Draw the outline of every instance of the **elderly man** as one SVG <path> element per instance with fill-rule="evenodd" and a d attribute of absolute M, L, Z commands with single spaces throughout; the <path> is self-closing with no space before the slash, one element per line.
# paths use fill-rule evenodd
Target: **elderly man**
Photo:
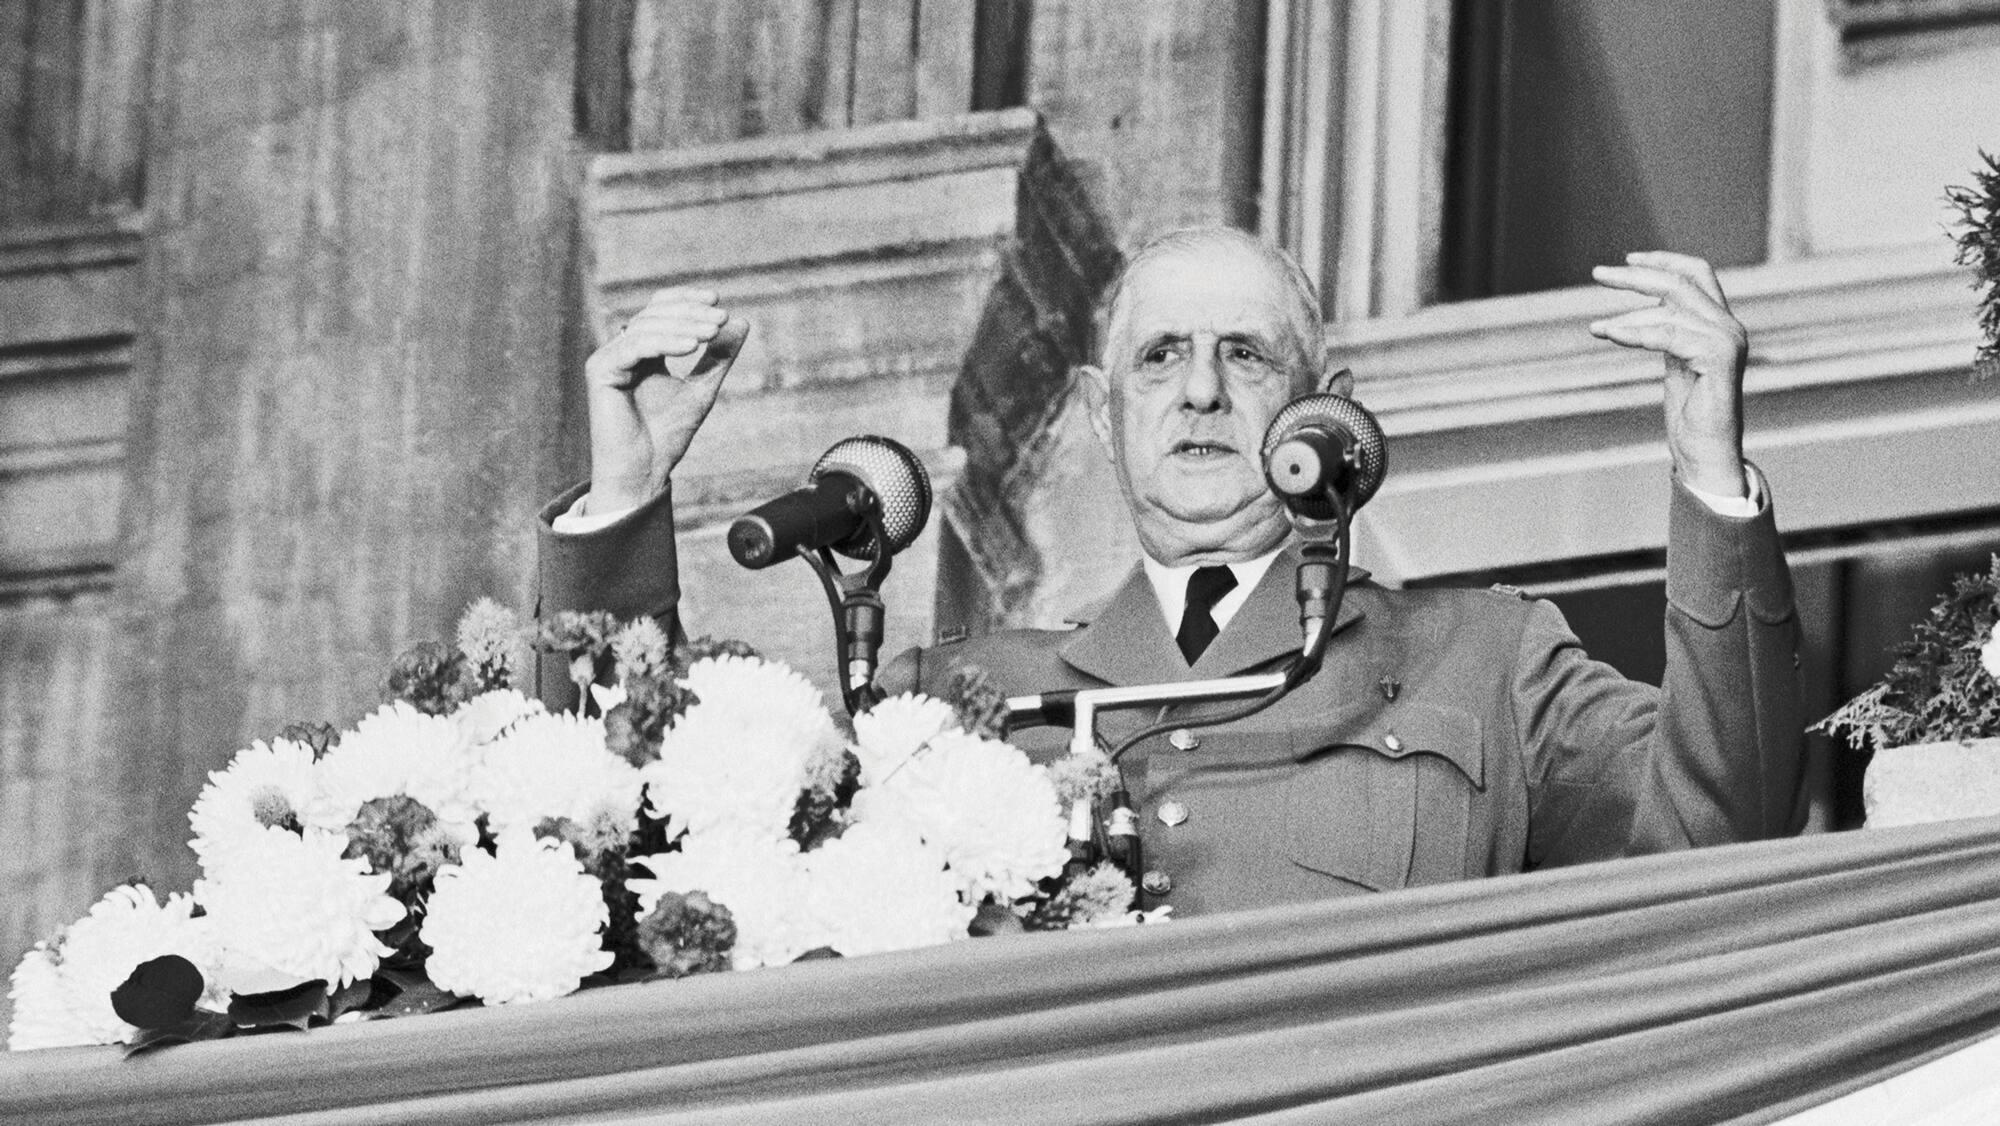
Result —
<path fill-rule="evenodd" d="M 1183 916 L 1793 833 L 1804 814 L 1791 586 L 1763 485 L 1742 459 L 1740 404 L 1746 340 L 1706 262 L 1656 251 L 1596 271 L 1599 283 L 1655 299 L 1643 308 L 1589 326 L 1602 339 L 1663 354 L 1667 437 L 1674 467 L 1668 555 L 1667 674 L 1657 690 L 1587 659 L 1554 606 L 1500 591 L 1382 589 L 1355 568 L 1321 671 L 1273 708 L 1233 726 L 1186 729 L 1137 748 L 1122 764 L 1143 823 L 1149 905 L 1172 903 Z M 1009 693 L 1235 675 L 1276 668 L 1299 647 L 1289 519 L 1263 480 L 1258 447 L 1271 417 L 1297 394 L 1350 386 L 1328 373 L 1317 299 L 1287 258 L 1239 231 L 1202 229 L 1171 233 L 1137 251 L 1107 297 L 1101 365 L 1086 369 L 1093 418 L 1128 503 L 1145 556 L 1110 600 L 1067 631 L 1012 630 L 904 655 L 883 671 L 885 687 L 936 689 L 956 666 L 980 666 Z M 673 614 L 670 478 L 749 328 L 704 291 L 666 290 L 587 362 L 593 462 L 589 491 L 560 498 L 545 514 L 543 604 Z M 1162 718 L 1150 713 L 1106 717 L 1110 736 Z"/>

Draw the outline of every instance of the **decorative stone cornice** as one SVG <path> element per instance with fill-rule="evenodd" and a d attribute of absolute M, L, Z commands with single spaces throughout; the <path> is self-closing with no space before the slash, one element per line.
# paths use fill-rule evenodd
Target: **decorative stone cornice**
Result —
<path fill-rule="evenodd" d="M 0 229 L 0 307 L 7 311 L 0 319 L 0 352 L 23 347 L 61 347 L 88 340 L 129 339 L 134 328 L 136 283 L 140 252 L 140 234 L 135 216 L 105 221 Z"/>
<path fill-rule="evenodd" d="M 1408 317 L 1334 325 L 1328 335 L 1335 360 L 1356 370 L 1359 397 L 1379 414 L 1391 439 L 1391 478 L 1361 520 L 1366 563 L 1391 582 L 1663 547 L 1667 454 L 1662 437 L 1659 360 L 1589 337 L 1588 321 L 1634 306 L 1634 298 L 1593 287 L 1430 307 Z M 1969 280 L 1941 243 L 1725 271 L 1722 283 L 1753 341 L 1746 383 L 1747 453 L 1768 472 L 1786 530 L 1822 529 L 2000 506 L 2000 387 L 1967 381 L 1977 337 Z"/>
<path fill-rule="evenodd" d="M 132 344 L 136 321 L 140 241 L 136 217 L 0 231 L 0 380 L 0 597 L 70 593 L 106 585 L 115 558 L 121 508 Z"/>

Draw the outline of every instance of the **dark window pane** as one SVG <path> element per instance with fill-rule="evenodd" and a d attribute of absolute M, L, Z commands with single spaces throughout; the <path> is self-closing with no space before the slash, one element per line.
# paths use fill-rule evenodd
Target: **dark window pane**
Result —
<path fill-rule="evenodd" d="M 1592 264 L 1620 260 L 1628 250 L 1662 248 L 1700 255 L 1719 265 L 1750 264 L 1764 259 L 1768 197 L 1773 1 L 1754 0 L 1458 0 L 1441 289 L 1447 301 L 1586 284 Z"/>

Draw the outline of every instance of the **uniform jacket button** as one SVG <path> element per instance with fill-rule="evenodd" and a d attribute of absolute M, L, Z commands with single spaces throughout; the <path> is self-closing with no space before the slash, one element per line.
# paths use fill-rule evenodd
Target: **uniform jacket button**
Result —
<path fill-rule="evenodd" d="M 1184 752 L 1194 750 L 1200 746 L 1200 739 L 1191 729 L 1181 728 L 1173 731 L 1169 736 L 1169 744 L 1175 749 Z"/>
<path fill-rule="evenodd" d="M 1157 869 L 1152 869 L 1143 874 L 1141 884 L 1144 891 L 1148 894 L 1158 896 L 1163 896 L 1171 892 L 1173 885 L 1171 877 L 1164 871 Z"/>
<path fill-rule="evenodd" d="M 1190 815 L 1189 808 L 1182 802 L 1175 800 L 1169 800 L 1162 803 L 1156 810 L 1156 817 L 1163 824 L 1169 827 L 1177 826 L 1187 821 Z"/>

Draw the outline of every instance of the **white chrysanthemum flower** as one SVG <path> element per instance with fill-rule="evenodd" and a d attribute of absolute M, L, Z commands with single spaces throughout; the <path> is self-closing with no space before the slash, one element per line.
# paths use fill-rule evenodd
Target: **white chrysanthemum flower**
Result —
<path fill-rule="evenodd" d="M 560 841 L 537 838 L 524 826 L 501 835 L 494 856 L 475 849 L 467 853 L 464 864 L 441 869 L 428 902 L 421 937 L 433 950 L 426 964 L 430 979 L 440 988 L 495 1004 L 543 1000 L 574 992 L 584 977 L 609 967 L 614 955 L 603 947 L 602 932 L 610 919 L 599 881 L 585 873 L 571 846 Z"/>
<path fill-rule="evenodd" d="M 544 712 L 523 718 L 486 749 L 472 787 L 496 835 L 514 827 L 532 830 L 545 819 L 568 818 L 579 823 L 616 825 L 629 834 L 636 826 L 642 780 L 638 770 L 607 749 L 602 719 Z"/>
<path fill-rule="evenodd" d="M 960 899 L 960 879 L 946 871 L 940 854 L 920 841 L 907 827 L 896 823 L 862 823 L 805 856 L 808 879 L 808 900 L 813 916 L 826 931 L 826 944 L 848 956 L 939 944 L 965 938 L 977 907 Z"/>
<path fill-rule="evenodd" d="M 184 957 L 202 973 L 207 985 L 201 1004 L 217 1010 L 227 1007 L 216 979 L 217 948 L 209 919 L 192 917 L 193 899 L 183 894 L 170 895 L 163 906 L 145 885 L 124 885 L 112 890 L 66 931 L 54 948 L 45 943 L 28 952 L 13 973 L 13 1014 L 8 1043 L 11 1050 L 129 1041 L 138 1031 L 115 1013 L 110 996 L 141 964 L 169 954 Z"/>
<path fill-rule="evenodd" d="M 2000 624 L 1997 624 L 1981 651 L 1981 661 L 1986 671 L 1996 679 L 2000 679 Z"/>
<path fill-rule="evenodd" d="M 383 706 L 364 718 L 319 760 L 318 771 L 319 790 L 309 823 L 329 831 L 344 832 L 365 801 L 404 794 L 420 802 L 465 838 L 477 813 L 470 799 L 469 788 L 477 758 L 460 724 L 448 717 L 428 715 L 400 699 Z"/>
<path fill-rule="evenodd" d="M 959 880 L 969 903 L 993 893 L 1002 903 L 1033 893 L 1036 881 L 1059 873 L 1067 859 L 1067 823 L 1048 772 L 1032 764 L 1018 748 L 961 731 L 950 731 L 930 739 L 930 745 L 876 785 L 861 789 L 852 807 L 855 821 L 888 820 L 908 824 L 925 842 L 938 849 Z"/>
<path fill-rule="evenodd" d="M 540 701 L 531 698 L 514 689 L 496 689 L 479 694 L 454 711 L 450 717 L 459 727 L 462 738 L 467 746 L 477 749 L 493 741 L 519 720 L 547 711 Z"/>
<path fill-rule="evenodd" d="M 957 715 L 951 706 L 933 697 L 907 693 L 883 700 L 853 719 L 857 741 L 854 750 L 861 766 L 860 781 L 863 787 L 877 783 L 934 738 L 959 726 Z"/>
<path fill-rule="evenodd" d="M 269 743 L 258 742 L 238 753 L 224 770 L 213 772 L 190 812 L 191 848 L 205 862 L 215 853 L 255 844 L 261 837 L 260 829 L 288 823 L 299 827 L 306 823 L 314 802 L 316 775 L 312 749 L 305 744 L 280 738 Z"/>
<path fill-rule="evenodd" d="M 670 831 L 706 832 L 721 826 L 735 826 L 756 835 L 783 836 L 807 779 L 808 765 L 841 750 L 841 739 L 816 687 L 784 664 L 726 655 L 695 662 L 682 681 L 699 699 L 663 735 L 660 758 L 644 768 L 652 814 L 668 821 Z"/>
<path fill-rule="evenodd" d="M 72 1004 L 55 959 L 44 942 L 25 953 L 11 975 L 12 1016 L 9 1028 L 8 1049 L 16 1051 L 109 1043 L 120 1037 L 101 1038 L 95 1025 L 78 1006 Z"/>
<path fill-rule="evenodd" d="M 342 857 L 348 843 L 345 834 L 308 827 L 302 837 L 279 829 L 265 829 L 262 845 L 253 854 L 214 870 L 195 884 L 195 895 L 225 946 L 225 985 L 233 989 L 245 966 L 270 970 L 252 991 L 269 990 L 274 975 L 289 977 L 293 983 L 319 979 L 336 988 L 373 973 L 381 957 L 391 952 L 373 933 L 395 926 L 405 916 L 404 904 L 384 893 L 391 876 L 371 874 L 366 859 Z"/>
<path fill-rule="evenodd" d="M 681 851 L 634 858 L 633 863 L 653 873 L 655 879 L 631 878 L 626 885 L 639 897 L 639 919 L 650 914 L 662 893 L 704 891 L 713 902 L 728 908 L 738 932 L 730 957 L 735 970 L 792 962 L 803 952 L 826 944 L 807 907 L 805 874 L 796 842 L 747 833 L 738 828 L 684 837 Z"/>

